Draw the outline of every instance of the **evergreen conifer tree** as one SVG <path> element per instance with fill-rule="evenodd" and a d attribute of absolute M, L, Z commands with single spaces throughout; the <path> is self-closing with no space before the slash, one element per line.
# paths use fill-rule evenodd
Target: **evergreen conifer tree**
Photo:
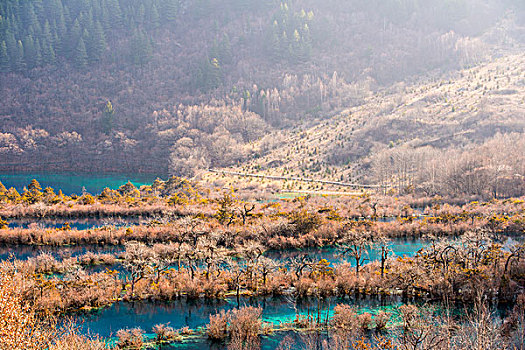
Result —
<path fill-rule="evenodd" d="M 83 39 L 81 37 L 80 39 L 74 53 L 74 61 L 75 65 L 79 68 L 84 68 L 87 66 L 88 62 L 88 58 L 85 44 Z"/>
<path fill-rule="evenodd" d="M 140 4 L 139 8 L 136 15 L 136 22 L 140 25 L 144 25 L 146 21 L 146 16 L 144 4 Z"/>
<path fill-rule="evenodd" d="M 67 45 L 63 48 L 64 50 L 63 54 L 68 57 L 72 57 L 72 58 L 76 57 L 76 49 L 78 49 L 79 44 L 79 40 L 80 40 L 82 35 L 82 31 L 78 19 L 76 19 L 73 24 L 73 25 L 69 34 L 69 39 L 68 37 Z M 84 44 L 84 50 L 85 48 L 85 42 Z"/>
<path fill-rule="evenodd" d="M 146 34 L 146 33 L 138 29 L 133 36 L 130 42 L 130 55 L 132 62 L 137 65 L 143 65 L 147 63 L 151 59 L 152 53 L 152 46 L 150 40 Z"/>
<path fill-rule="evenodd" d="M 100 22 L 96 22 L 93 29 L 92 33 L 89 38 L 88 52 L 89 62 L 95 62 L 100 60 L 103 54 L 106 49 L 106 41 L 103 28 Z"/>
<path fill-rule="evenodd" d="M 45 43 L 52 43 L 53 39 L 51 32 L 50 26 L 48 21 L 46 20 L 44 24 L 44 25 L 41 36 L 40 36 L 42 44 Z"/>
<path fill-rule="evenodd" d="M 56 60 L 56 56 L 51 44 L 43 42 L 42 47 L 42 62 L 47 65 L 50 65 L 55 64 Z"/>
<path fill-rule="evenodd" d="M 150 22 L 151 28 L 155 29 L 159 27 L 160 25 L 160 17 L 156 6 L 153 2 L 150 13 Z"/>
<path fill-rule="evenodd" d="M 170 23 L 170 22 L 174 22 L 178 13 L 178 5 L 176 0 L 164 0 L 164 3 L 162 11 L 163 21 Z"/>
<path fill-rule="evenodd" d="M 42 63 L 42 53 L 40 41 L 39 39 L 36 39 L 34 43 L 36 57 L 35 58 L 36 66 L 40 66 Z"/>
<path fill-rule="evenodd" d="M 43 1 L 43 7 L 45 16 L 50 22 L 56 21 L 62 12 L 63 11 L 62 4 L 60 0 L 45 0 L 47 1 Z"/>
<path fill-rule="evenodd" d="M 35 26 L 37 23 L 37 19 L 32 2 L 28 1 L 23 3 L 23 5 L 18 5 L 23 7 L 21 8 L 22 16 L 22 23 L 24 27 L 25 28 L 29 28 Z"/>
<path fill-rule="evenodd" d="M 216 88 L 221 84 L 222 80 L 222 69 L 219 62 L 218 58 L 214 58 L 210 61 L 209 70 L 208 88 L 212 89 Z"/>
<path fill-rule="evenodd" d="M 110 22 L 111 27 L 115 28 L 119 28 L 122 24 L 122 12 L 118 0 L 107 0 L 107 3 L 108 19 Z"/>
<path fill-rule="evenodd" d="M 220 43 L 220 61 L 226 64 L 230 64 L 233 60 L 232 51 L 230 40 L 228 35 L 225 33 Z"/>
<path fill-rule="evenodd" d="M 109 135 L 113 127 L 114 119 L 114 113 L 115 113 L 111 102 L 109 100 L 106 104 L 103 114 L 102 122 L 102 126 L 105 134 Z"/>
<path fill-rule="evenodd" d="M 13 69 L 16 71 L 21 71 L 25 68 L 24 57 L 24 49 L 22 41 L 18 40 L 16 44 L 16 48 L 13 53 L 12 61 Z"/>
<path fill-rule="evenodd" d="M 9 59 L 13 58 L 11 56 L 16 48 L 17 41 L 16 40 L 14 34 L 10 31 L 8 30 L 5 35 L 5 40 L 7 48 L 8 55 L 10 55 Z"/>
<path fill-rule="evenodd" d="M 36 67 L 37 63 L 36 58 L 37 60 L 37 55 L 34 41 L 31 35 L 28 35 L 24 40 L 23 44 L 24 52 L 24 61 L 27 68 L 30 69 Z"/>
<path fill-rule="evenodd" d="M 5 72 L 9 70 L 9 58 L 7 52 L 7 46 L 5 41 L 2 41 L 0 44 L 0 72 Z"/>

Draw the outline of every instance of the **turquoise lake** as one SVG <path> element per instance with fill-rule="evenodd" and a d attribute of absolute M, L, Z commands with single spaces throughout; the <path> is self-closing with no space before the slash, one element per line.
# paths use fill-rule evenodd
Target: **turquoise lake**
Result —
<path fill-rule="evenodd" d="M 89 251 L 101 254 L 106 253 L 119 253 L 124 251 L 124 246 L 106 246 L 84 245 L 62 247 L 58 246 L 48 246 L 0 245 L 0 260 L 6 260 L 11 254 L 15 259 L 25 260 L 43 253 L 51 254 L 57 258 L 64 256 L 75 256 L 83 254 Z M 318 261 L 325 258 L 331 265 L 343 262 L 345 260 L 353 264 L 355 262 L 349 257 L 344 257 L 339 254 L 341 251 L 334 247 L 324 247 L 322 248 L 316 248 L 294 249 L 277 251 L 271 250 L 267 251 L 264 255 L 269 258 L 279 261 L 286 261 L 291 258 L 307 255 Z M 414 256 L 421 249 L 426 247 L 427 243 L 421 240 L 398 239 L 393 241 L 390 247 L 391 251 L 390 257 Z M 366 255 L 366 263 L 380 259 L 380 252 L 376 249 L 368 249 Z"/>
<path fill-rule="evenodd" d="M 105 175 L 97 174 L 54 173 L 25 173 L 5 174 L 0 174 L 0 180 L 6 188 L 15 187 L 19 192 L 30 183 L 32 179 L 35 179 L 41 184 L 42 188 L 49 187 L 55 188 L 56 193 L 60 188 L 65 195 L 77 194 L 81 194 L 84 187 L 87 192 L 94 194 L 99 194 L 106 186 L 113 190 L 130 181 L 137 187 L 150 184 L 159 176 L 148 174 L 135 174 L 131 175 L 119 174 L 109 174 Z"/>
<path fill-rule="evenodd" d="M 148 338 L 153 338 L 152 328 L 158 324 L 167 324 L 176 329 L 187 327 L 196 330 L 202 329 L 209 323 L 209 315 L 225 310 L 231 310 L 237 308 L 237 301 L 233 298 L 209 301 L 203 300 L 188 301 L 185 298 L 167 303 L 142 302 L 130 303 L 118 303 L 96 313 L 77 318 L 81 323 L 81 331 L 88 334 L 96 334 L 106 338 L 113 338 L 119 329 L 133 328 L 140 327 Z M 368 312 L 374 315 L 381 311 L 390 312 L 392 322 L 397 322 L 398 307 L 404 304 L 400 297 L 391 296 L 380 298 L 369 297 L 359 298 L 330 298 L 322 299 L 319 304 L 317 298 L 297 299 L 290 297 L 259 297 L 253 298 L 241 297 L 241 306 L 250 306 L 259 307 L 263 310 L 262 320 L 276 326 L 282 323 L 294 322 L 296 315 L 316 317 L 320 316 L 323 321 L 332 316 L 334 307 L 338 304 L 346 304 L 353 305 L 359 313 Z M 226 349 L 225 344 L 213 343 L 202 336 L 163 347 L 163 349 Z M 301 341 L 295 332 L 279 332 L 262 338 L 262 349 L 275 349 L 285 335 L 291 336 L 296 339 L 300 349 Z"/>
<path fill-rule="evenodd" d="M 189 301 L 183 298 L 169 303 L 144 302 L 130 303 L 120 302 L 92 314 L 77 317 L 82 332 L 112 339 L 119 329 L 139 327 L 143 329 L 147 337 L 153 337 L 152 328 L 157 324 L 168 324 L 174 328 L 188 327 L 192 329 L 202 329 L 209 321 L 209 315 L 224 310 L 230 310 L 237 307 L 236 299 L 229 299 L 208 301 L 204 300 Z M 241 298 L 241 305 L 262 307 L 263 311 L 263 321 L 277 325 L 281 322 L 291 322 L 298 315 L 317 315 L 317 309 L 319 304 L 321 317 L 325 319 L 332 315 L 334 306 L 340 303 L 354 305 L 359 312 L 369 312 L 373 315 L 380 311 L 392 312 L 394 322 L 397 318 L 398 307 L 407 301 L 395 296 L 380 298 L 333 298 L 323 299 L 320 303 L 315 299 L 298 300 L 291 296 L 286 297 L 269 298 Z M 99 193 L 106 187 L 115 189 L 130 181 L 138 187 L 142 185 L 151 184 L 157 176 L 151 175 L 111 175 L 60 173 L 26 173 L 22 174 L 0 174 L 0 180 L 7 188 L 14 187 L 20 192 L 33 179 L 37 179 L 43 188 L 50 186 L 56 190 L 61 189 L 66 194 L 81 194 L 84 187 L 87 192 L 95 194 Z M 0 246 L 0 261 L 13 257 L 24 260 L 42 253 L 48 253 L 59 259 L 65 257 L 82 255 L 87 252 L 119 254 L 125 249 L 121 246 L 89 246 L 54 247 L 46 246 Z M 72 228 L 82 230 L 108 225 L 121 226 L 131 226 L 141 223 L 143 219 L 114 219 L 52 220 L 10 220 L 9 227 L 27 227 L 32 224 L 44 228 L 62 227 L 67 221 Z M 276 260 L 283 261 L 303 255 L 308 255 L 316 260 L 327 259 L 332 266 L 345 260 L 354 263 L 349 257 L 339 256 L 339 250 L 333 247 L 325 247 L 278 251 L 266 251 L 265 256 Z M 392 252 L 391 256 L 413 256 L 429 243 L 419 239 L 394 239 L 391 246 Z M 163 346 L 162 349 L 207 349 L 222 350 L 227 348 L 226 344 L 214 343 L 201 336 L 189 339 L 184 342 Z M 297 341 L 296 350 L 302 349 L 300 336 L 296 332 L 288 331 L 262 337 L 262 349 L 266 350 L 275 349 L 284 336 L 290 336 Z M 379 259 L 379 252 L 373 249 L 368 251 L 367 262 Z M 515 242 L 509 238 L 503 243 L 508 246 Z M 106 269 L 104 265 L 91 270 Z M 118 263 L 114 268 L 121 269 Z"/>

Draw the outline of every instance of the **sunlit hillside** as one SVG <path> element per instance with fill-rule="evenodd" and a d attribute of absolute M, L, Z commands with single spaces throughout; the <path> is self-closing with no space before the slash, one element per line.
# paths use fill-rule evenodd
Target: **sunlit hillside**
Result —
<path fill-rule="evenodd" d="M 457 166 L 455 159 L 461 162 L 462 153 L 470 153 L 471 168 L 482 168 L 495 162 L 505 170 L 499 170 L 509 176 L 524 175 L 523 169 L 525 151 L 523 137 L 525 125 L 525 54 L 505 56 L 488 63 L 463 70 L 418 84 L 397 84 L 366 98 L 362 105 L 349 108 L 335 116 L 311 126 L 307 123 L 290 131 L 276 132 L 250 145 L 258 156 L 247 163 L 231 169 L 239 172 L 367 184 L 387 183 L 396 188 L 400 176 L 404 176 L 402 186 L 428 186 L 423 169 L 434 163 L 441 169 Z M 283 189 L 324 189 L 334 187 L 329 185 L 281 182 Z M 262 182 L 258 179 L 251 181 Z"/>
<path fill-rule="evenodd" d="M 451 73 L 511 53 L 523 52 L 525 11 L 521 0 L 457 0 L 443 1 L 351 0 L 266 1 L 244 0 L 147 0 L 141 1 L 91 0 L 9 1 L 0 3 L 0 141 L 1 169 L 12 171 L 28 170 L 147 173 L 165 176 L 171 174 L 192 176 L 200 169 L 236 165 L 252 158 L 249 144 L 277 130 L 294 133 L 294 128 L 308 129 L 320 120 L 326 120 L 352 107 L 369 106 L 371 116 L 386 114 L 398 106 L 421 98 L 409 89 L 423 81 L 449 79 L 462 83 Z M 360 132 L 365 120 L 374 119 L 355 112 L 358 121 L 339 153 L 336 147 L 316 160 L 319 164 L 340 165 L 368 154 L 377 137 L 370 121 L 365 125 L 366 135 Z M 377 140 L 396 143 L 405 138 L 395 128 Z M 446 128 L 432 128 L 425 120 L 422 132 L 443 132 L 446 138 L 452 131 Z M 418 119 L 419 112 L 414 104 L 405 120 Z M 405 87 L 412 97 L 398 97 Z M 378 102 L 385 94 L 392 97 Z M 447 100 L 455 98 L 450 91 Z"/>

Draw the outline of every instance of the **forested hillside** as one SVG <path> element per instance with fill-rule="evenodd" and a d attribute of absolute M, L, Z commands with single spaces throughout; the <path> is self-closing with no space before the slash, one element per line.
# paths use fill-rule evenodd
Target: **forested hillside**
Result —
<path fill-rule="evenodd" d="M 473 196 L 487 198 L 525 195 L 525 54 L 519 54 L 496 59 L 491 62 L 452 74 L 447 78 L 424 84 L 398 84 L 380 94 L 372 96 L 361 105 L 345 110 L 338 115 L 311 127 L 300 126 L 292 130 L 276 131 L 253 145 L 253 153 L 259 156 L 233 169 L 237 172 L 262 175 L 313 179 L 384 186 L 384 190 L 399 193 L 422 193 L 428 196 Z M 281 189 L 320 191 L 339 189 L 324 184 L 287 181 L 278 184 Z M 208 175 L 208 181 L 217 181 L 216 175 Z M 253 182 L 262 182 L 257 177 Z"/>
<path fill-rule="evenodd" d="M 170 173 L 192 175 L 200 168 L 231 166 L 259 155 L 250 144 L 278 129 L 288 129 L 304 124 L 313 125 L 346 109 L 364 104 L 372 96 L 381 96 L 384 90 L 401 81 L 416 82 L 470 67 L 493 57 L 522 51 L 525 38 L 525 6 L 522 0 L 412 0 L 351 0 L 262 1 L 250 0 L 7 0 L 0 4 L 0 164 L 2 170 L 58 170 Z M 335 150 L 334 157 L 319 162 L 338 162 L 340 157 Z"/>

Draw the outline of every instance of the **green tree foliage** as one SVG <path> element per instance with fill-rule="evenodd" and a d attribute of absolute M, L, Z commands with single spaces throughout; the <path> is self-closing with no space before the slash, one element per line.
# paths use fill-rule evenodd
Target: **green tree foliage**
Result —
<path fill-rule="evenodd" d="M 22 25 L 26 28 L 34 28 L 37 24 L 37 18 L 34 9 L 33 3 L 28 1 L 26 2 L 22 2 L 20 6 L 22 7 L 21 10 L 21 19 Z"/>
<path fill-rule="evenodd" d="M 104 113 L 103 111 L 102 126 L 105 134 L 108 135 L 111 131 L 113 127 L 114 121 L 114 115 L 115 113 L 111 102 L 109 101 L 108 101 L 105 106 Z"/>
<path fill-rule="evenodd" d="M 160 21 L 160 16 L 157 8 L 154 3 L 151 7 L 149 14 L 149 21 L 151 28 L 155 29 L 159 27 L 161 22 Z"/>
<path fill-rule="evenodd" d="M 21 41 L 17 41 L 14 35 L 10 32 L 6 32 L 6 45 L 9 62 L 9 67 L 10 65 L 11 70 L 16 71 L 22 70 L 24 66 L 23 57 L 23 46 Z"/>
<path fill-rule="evenodd" d="M 222 83 L 223 75 L 221 65 L 218 59 L 215 57 L 211 59 L 207 58 L 201 61 L 199 65 L 196 69 L 194 75 L 194 80 L 195 88 L 204 92 L 212 90 L 218 88 Z"/>
<path fill-rule="evenodd" d="M 1 63 L 1 70 L 20 71 L 36 67 L 56 64 L 62 57 L 78 68 L 86 67 L 80 42 L 82 38 L 86 50 L 87 64 L 93 64 L 107 57 L 130 57 L 129 62 L 141 66 L 150 61 L 153 51 L 152 31 L 164 26 L 172 27 L 184 12 L 178 0 L 64 0 L 28 1 L 8 0 L 0 5 L 0 42 L 5 41 L 8 65 Z M 267 45 L 272 56 L 277 60 L 305 61 L 310 57 L 311 39 L 310 31 L 312 15 L 303 10 L 293 11 L 288 3 L 283 3 L 271 22 L 267 31 Z M 216 39 L 208 53 L 208 66 L 215 57 L 222 64 L 229 65 L 232 61 L 232 51 L 229 37 L 225 35 Z M 209 15 L 215 8 L 211 0 L 197 0 L 188 5 L 187 13 L 199 19 Z M 252 0 L 238 0 L 231 4 L 235 10 L 241 12 L 271 6 Z M 214 75 L 203 74 L 214 69 L 210 66 L 202 71 L 207 88 L 218 85 Z M 116 50 L 112 55 L 104 55 L 109 47 Z"/>
<path fill-rule="evenodd" d="M 48 21 L 45 21 L 40 41 L 42 60 L 42 64 L 46 65 L 51 64 L 55 64 L 56 60 L 56 56 L 54 46 L 54 38 Z"/>
<path fill-rule="evenodd" d="M 40 64 L 41 59 L 41 55 L 39 45 L 35 43 L 32 36 L 28 34 L 24 40 L 23 44 L 24 50 L 24 60 L 26 67 L 30 69 L 35 67 Z"/>
<path fill-rule="evenodd" d="M 9 70 L 9 58 L 7 52 L 7 47 L 5 41 L 2 41 L 0 44 L 0 72 L 5 72 Z"/>
<path fill-rule="evenodd" d="M 16 71 L 21 71 L 25 68 L 25 64 L 23 59 L 24 55 L 24 50 L 22 41 L 18 40 L 15 51 L 14 52 L 15 55 L 13 61 L 13 66 Z"/>
<path fill-rule="evenodd" d="M 195 0 L 193 3 L 193 14 L 196 19 L 200 19 L 204 17 L 209 13 L 210 9 L 210 0 Z"/>
<path fill-rule="evenodd" d="M 75 65 L 79 68 L 84 68 L 87 66 L 88 62 L 88 57 L 85 44 L 83 39 L 81 38 L 80 38 L 74 53 L 74 59 Z"/>
<path fill-rule="evenodd" d="M 106 49 L 107 44 L 104 32 L 102 26 L 100 22 L 96 22 L 92 31 L 92 35 L 88 39 L 88 54 L 90 62 L 95 62 L 101 60 L 102 56 Z"/>
<path fill-rule="evenodd" d="M 78 48 L 80 39 L 81 39 L 82 34 L 82 30 L 80 24 L 80 23 L 77 18 L 73 24 L 72 28 L 70 32 L 65 46 L 67 47 L 65 54 L 70 57 L 74 59 L 75 59 L 75 52 Z"/>
<path fill-rule="evenodd" d="M 287 3 L 281 3 L 280 10 L 273 18 L 266 35 L 266 45 L 271 57 L 276 61 L 283 60 L 288 60 L 294 62 L 301 62 L 305 61 L 310 57 L 312 45 L 312 40 L 310 30 L 311 24 L 314 17 L 314 12 L 306 12 L 303 8 L 299 11 L 293 11 Z"/>
<path fill-rule="evenodd" d="M 105 52 L 116 43 L 114 57 L 126 57 L 130 48 L 133 52 L 130 62 L 141 66 L 148 62 L 152 55 L 153 44 L 150 31 L 155 30 L 161 26 L 174 24 L 180 13 L 178 0 L 62 0 L 28 1 L 8 0 L 0 3 L 0 71 L 21 71 L 37 67 L 57 64 L 60 57 L 79 68 L 101 61 L 106 57 Z M 118 44 L 128 42 L 129 46 Z"/>
<path fill-rule="evenodd" d="M 133 36 L 130 41 L 130 54 L 129 56 L 133 64 L 142 66 L 148 62 L 151 58 L 152 54 L 152 45 L 150 39 L 146 33 L 141 30 L 137 30 Z"/>
<path fill-rule="evenodd" d="M 228 193 L 225 193 L 222 198 L 218 200 L 219 208 L 215 215 L 218 220 L 221 224 L 231 224 L 235 218 L 235 214 L 233 206 L 236 203 L 232 195 Z"/>
<path fill-rule="evenodd" d="M 174 0 L 164 0 L 161 2 L 162 14 L 162 20 L 167 22 L 171 22 L 175 21 L 176 18 L 178 13 L 178 1 Z"/>
<path fill-rule="evenodd" d="M 211 57 L 217 58 L 218 61 L 224 64 L 231 64 L 233 60 L 232 54 L 232 50 L 230 40 L 228 35 L 225 33 L 220 41 L 216 40 L 214 41 L 213 45 L 210 50 L 208 56 Z"/>
<path fill-rule="evenodd" d="M 42 188 L 39 182 L 35 179 L 33 179 L 28 186 L 27 189 L 24 193 L 23 197 L 30 203 L 34 203 L 40 200 L 43 195 L 42 192 Z"/>
<path fill-rule="evenodd" d="M 107 12 L 111 22 L 111 26 L 114 28 L 117 28 L 121 26 L 123 17 L 120 4 L 118 0 L 107 0 L 106 3 L 105 7 L 107 8 Z"/>
<path fill-rule="evenodd" d="M 47 43 L 44 43 L 42 47 L 42 62 L 47 65 L 47 64 L 51 64 L 51 65 L 56 63 L 56 57 L 55 52 L 51 44 Z"/>

